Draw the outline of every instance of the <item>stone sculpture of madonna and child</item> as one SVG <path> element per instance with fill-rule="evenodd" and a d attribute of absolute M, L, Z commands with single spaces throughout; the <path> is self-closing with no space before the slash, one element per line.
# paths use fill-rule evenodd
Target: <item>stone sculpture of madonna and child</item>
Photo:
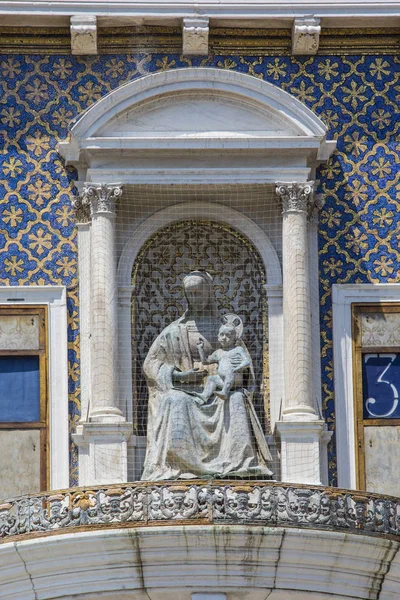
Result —
<path fill-rule="evenodd" d="M 144 362 L 144 369 L 149 391 L 147 449 L 142 480 L 150 481 L 218 477 L 223 478 L 257 476 L 264 478 L 271 477 L 272 473 L 267 465 L 272 459 L 252 403 L 252 391 L 254 387 L 254 374 L 250 356 L 245 345 L 240 339 L 240 325 L 234 342 L 241 345 L 241 352 L 234 354 L 232 367 L 247 371 L 247 378 L 241 373 L 236 373 L 225 387 L 224 393 L 202 395 L 202 384 L 207 374 L 200 358 L 218 352 L 218 333 L 222 324 L 217 312 L 212 280 L 208 273 L 194 270 L 185 277 L 183 283 L 187 306 L 185 313 L 176 321 L 165 327 L 153 343 Z M 247 387 L 242 386 L 244 378 L 248 380 Z M 248 365 L 243 359 L 243 353 L 248 357 Z M 227 324 L 232 330 L 232 322 Z"/>

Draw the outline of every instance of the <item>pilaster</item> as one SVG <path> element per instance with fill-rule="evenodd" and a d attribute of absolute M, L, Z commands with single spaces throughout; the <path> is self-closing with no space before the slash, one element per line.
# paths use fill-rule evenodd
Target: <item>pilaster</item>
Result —
<path fill-rule="evenodd" d="M 266 284 L 264 287 L 267 299 L 268 313 L 268 331 L 269 367 L 270 373 L 273 373 L 273 377 L 270 377 L 270 424 L 272 433 L 279 418 L 282 408 L 284 380 L 283 367 L 284 369 L 283 348 L 283 290 L 281 285 Z"/>
<path fill-rule="evenodd" d="M 128 421 L 132 421 L 133 417 L 132 411 L 133 407 L 132 368 L 132 333 L 131 328 L 126 325 L 131 322 L 132 302 L 135 286 L 130 286 L 118 287 L 118 329 L 119 351 L 119 359 L 118 363 L 119 369 L 119 389 L 120 407 Z"/>

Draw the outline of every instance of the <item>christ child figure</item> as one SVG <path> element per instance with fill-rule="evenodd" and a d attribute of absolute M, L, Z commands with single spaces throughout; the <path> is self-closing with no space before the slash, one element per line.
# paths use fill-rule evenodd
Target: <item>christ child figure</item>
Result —
<path fill-rule="evenodd" d="M 234 384 L 239 384 L 238 379 L 243 377 L 237 377 L 242 371 L 250 366 L 250 360 L 243 346 L 238 343 L 238 335 L 237 330 L 234 325 L 225 324 L 220 327 L 218 335 L 218 341 L 221 347 L 206 358 L 204 351 L 204 342 L 200 339 L 197 345 L 202 364 L 218 364 L 217 374 L 208 376 L 202 393 L 197 394 L 203 402 L 201 403 L 206 403 L 213 394 L 225 400 L 229 399 L 229 393 Z"/>

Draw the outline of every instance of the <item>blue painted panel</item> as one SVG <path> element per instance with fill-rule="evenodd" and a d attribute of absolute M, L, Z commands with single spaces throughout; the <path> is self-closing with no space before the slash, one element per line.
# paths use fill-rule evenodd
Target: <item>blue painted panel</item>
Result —
<path fill-rule="evenodd" d="M 31 422 L 40 420 L 40 389 L 39 356 L 2 356 L 0 359 L 0 422 Z"/>
<path fill-rule="evenodd" d="M 399 403 L 400 383 L 400 353 L 393 353 L 367 354 L 363 355 L 362 362 L 363 406 L 363 415 L 364 419 L 373 419 L 380 418 L 387 419 L 400 418 L 400 407 Z"/>

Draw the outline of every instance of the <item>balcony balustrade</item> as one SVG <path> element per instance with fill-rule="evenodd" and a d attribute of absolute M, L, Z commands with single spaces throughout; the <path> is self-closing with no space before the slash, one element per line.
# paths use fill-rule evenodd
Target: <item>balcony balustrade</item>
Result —
<path fill-rule="evenodd" d="M 190 483 L 174 482 L 147 483 L 141 482 L 87 488 L 74 488 L 18 497 L 0 503 L 0 537 L 2 542 L 84 530 L 94 529 L 186 524 L 199 525 L 247 524 L 274 527 L 293 527 L 381 536 L 400 540 L 400 499 L 370 493 L 317 486 L 305 486 L 266 482 L 220 482 L 191 481 Z"/>

